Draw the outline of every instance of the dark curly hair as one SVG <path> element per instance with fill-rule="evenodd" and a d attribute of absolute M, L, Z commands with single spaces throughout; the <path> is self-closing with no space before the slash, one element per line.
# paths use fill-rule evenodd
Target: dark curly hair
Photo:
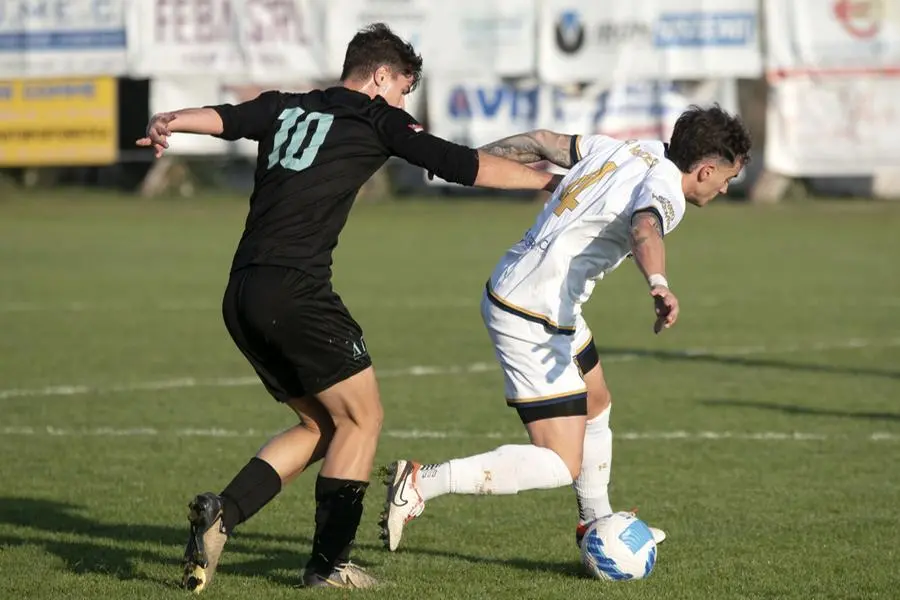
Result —
<path fill-rule="evenodd" d="M 701 160 L 716 158 L 733 165 L 739 159 L 744 165 L 749 162 L 752 142 L 749 133 L 740 119 L 727 113 L 717 104 L 707 108 L 692 105 L 676 120 L 666 156 L 683 172 L 691 172 Z"/>
<path fill-rule="evenodd" d="M 413 79 L 411 90 L 417 86 L 421 77 L 423 59 L 415 50 L 412 45 L 393 33 L 385 23 L 373 23 L 358 32 L 348 44 L 342 69 L 341 80 L 344 81 L 352 77 L 364 77 L 373 73 L 379 66 L 386 65 L 395 71 Z"/>

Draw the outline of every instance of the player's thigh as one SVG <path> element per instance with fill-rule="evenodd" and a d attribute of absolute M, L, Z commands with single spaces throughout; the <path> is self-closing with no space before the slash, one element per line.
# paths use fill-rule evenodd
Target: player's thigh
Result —
<path fill-rule="evenodd" d="M 380 432 L 383 421 L 383 410 L 374 369 L 370 366 L 365 369 L 337 382 L 326 389 L 319 392 L 316 396 L 329 413 L 336 423 L 352 426 L 375 435 Z"/>
<path fill-rule="evenodd" d="M 222 314 L 226 328 L 234 343 L 253 368 L 269 393 L 278 401 L 284 403 L 307 395 L 294 367 L 268 337 L 267 324 L 271 315 L 282 310 L 277 304 L 286 302 L 280 290 L 283 272 L 266 268 L 253 267 L 232 273 L 222 299 Z"/>
<path fill-rule="evenodd" d="M 577 473 L 581 465 L 588 393 L 576 357 L 588 344 L 590 333 L 585 326 L 572 334 L 560 332 L 510 313 L 485 300 L 482 306 L 483 318 L 503 374 L 507 405 L 516 409 L 534 444 L 552 449 L 560 455 L 573 473 Z"/>
<path fill-rule="evenodd" d="M 295 307 L 283 316 L 284 321 L 278 337 L 285 357 L 289 360 L 308 395 L 314 396 L 327 411 L 336 425 L 350 423 L 367 429 L 380 430 L 383 415 L 377 383 L 361 328 L 327 282 L 311 282 L 306 294 L 297 298 Z"/>

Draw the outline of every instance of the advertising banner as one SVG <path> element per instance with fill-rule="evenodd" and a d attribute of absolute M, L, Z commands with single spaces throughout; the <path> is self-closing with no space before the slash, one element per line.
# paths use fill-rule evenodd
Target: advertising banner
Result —
<path fill-rule="evenodd" d="M 770 94 L 767 115 L 766 167 L 771 171 L 792 176 L 863 176 L 872 175 L 882 169 L 896 168 L 900 154 L 900 111 L 897 107 L 897 100 L 900 96 L 900 76 L 858 76 L 792 77 L 779 81 Z"/>
<path fill-rule="evenodd" d="M 325 50 L 321 34 L 320 3 L 314 0 L 209 0 L 202 2 L 185 2 L 178 0 L 131 0 L 128 5 L 128 53 L 130 69 L 136 76 L 218 76 L 224 80 L 241 82 L 288 81 L 299 78 L 320 77 L 324 72 Z"/>
<path fill-rule="evenodd" d="M 123 74 L 126 69 L 126 34 L 124 0 L 1 0 L 0 5 L 0 78 L 112 75 Z"/>
<path fill-rule="evenodd" d="M 117 159 L 118 137 L 117 83 L 113 77 L 94 78 L 38 79 L 0 81 L 0 167 L 47 166 L 100 166 L 114 163 Z"/>
<path fill-rule="evenodd" d="M 759 41 L 759 17 L 757 0 L 682 0 L 676 3 L 662 0 L 633 0 L 622 3 L 585 2 L 573 3 L 569 0 L 544 0 L 540 5 L 538 20 L 538 72 L 542 81 L 561 84 L 579 82 L 613 83 L 654 79 L 702 79 L 728 77 L 756 77 L 762 73 L 762 59 Z"/>

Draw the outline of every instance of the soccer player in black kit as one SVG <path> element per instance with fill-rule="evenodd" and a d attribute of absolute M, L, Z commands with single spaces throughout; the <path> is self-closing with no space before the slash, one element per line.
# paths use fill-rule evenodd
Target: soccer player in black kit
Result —
<path fill-rule="evenodd" d="M 183 586 L 199 593 L 209 586 L 229 534 L 279 494 L 283 484 L 324 458 L 315 486 L 315 535 L 302 582 L 307 586 L 358 588 L 374 586 L 376 580 L 348 558 L 359 524 L 383 417 L 377 382 L 361 329 L 331 286 L 332 253 L 358 191 L 390 156 L 397 156 L 456 184 L 503 189 L 550 189 L 557 179 L 546 173 L 429 135 L 404 109 L 404 98 L 419 82 L 423 58 L 381 23 L 360 31 L 347 46 L 340 86 L 303 93 L 268 91 L 247 102 L 181 110 L 154 115 L 139 146 L 152 147 L 159 158 L 173 133 L 209 134 L 228 140 L 251 139 L 259 142 L 254 186 L 244 232 L 235 254 L 223 300 L 223 316 L 228 332 L 272 396 L 292 409 L 301 422 L 268 441 L 221 492 L 200 494 L 189 504 L 190 537 L 185 551 Z"/>

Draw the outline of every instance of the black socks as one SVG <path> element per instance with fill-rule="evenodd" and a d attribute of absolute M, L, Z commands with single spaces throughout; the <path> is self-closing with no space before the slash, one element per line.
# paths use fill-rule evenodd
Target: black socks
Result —
<path fill-rule="evenodd" d="M 277 495 L 281 490 L 281 478 L 270 464 L 254 456 L 228 485 L 220 495 L 224 502 L 224 510 L 223 521 L 226 532 L 230 535 L 234 527 L 250 518 Z"/>
<path fill-rule="evenodd" d="M 348 561 L 363 511 L 363 500 L 369 482 L 330 478 L 319 475 L 316 482 L 315 496 L 317 505 L 315 519 L 316 527 L 311 558 L 306 569 L 328 574 L 335 564 Z"/>

